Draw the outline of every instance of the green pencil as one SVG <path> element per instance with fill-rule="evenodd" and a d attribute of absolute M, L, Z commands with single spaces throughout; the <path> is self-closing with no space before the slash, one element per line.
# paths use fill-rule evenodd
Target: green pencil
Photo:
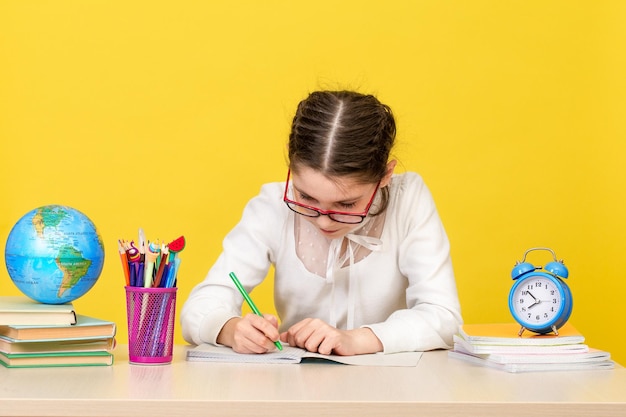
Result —
<path fill-rule="evenodd" d="M 230 272 L 229 276 L 233 281 L 241 294 L 253 312 L 257 315 L 262 317 L 263 316 L 254 303 L 247 292 L 244 288 L 241 283 L 236 276 L 234 272 Z M 283 350 L 283 347 L 279 340 L 274 342 L 275 346 L 280 350 Z"/>

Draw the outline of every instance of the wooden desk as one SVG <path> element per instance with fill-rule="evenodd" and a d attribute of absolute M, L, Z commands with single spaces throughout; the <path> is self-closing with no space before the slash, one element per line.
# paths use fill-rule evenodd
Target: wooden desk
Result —
<path fill-rule="evenodd" d="M 186 346 L 175 346 L 175 361 L 171 365 L 153 366 L 128 365 L 127 346 L 117 346 L 115 364 L 110 367 L 15 369 L 0 368 L 0 416 L 187 416 L 243 416 L 268 417 L 287 416 L 312 417 L 329 416 L 392 417 L 415 416 L 525 416 L 626 416 L 626 368 L 604 371 L 512 374 L 473 365 L 448 358 L 446 351 L 426 352 L 416 368 L 381 368 L 326 364 L 275 365 L 245 364 L 191 363 L 184 361 Z"/>

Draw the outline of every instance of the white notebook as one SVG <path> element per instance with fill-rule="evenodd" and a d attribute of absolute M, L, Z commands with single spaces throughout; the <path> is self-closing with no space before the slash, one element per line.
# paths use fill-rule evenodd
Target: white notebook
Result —
<path fill-rule="evenodd" d="M 486 358 L 482 356 L 476 356 L 456 351 L 449 351 L 447 355 L 451 358 L 459 359 L 476 365 L 498 369 L 513 373 L 530 372 L 575 371 L 576 370 L 605 370 L 615 368 L 615 363 L 606 356 L 602 354 L 596 357 L 587 358 L 586 360 L 577 362 L 568 362 L 558 361 L 543 363 L 524 363 L 520 362 L 514 363 L 503 363 Z M 584 352 L 582 356 L 588 356 Z"/>
<path fill-rule="evenodd" d="M 404 352 L 389 354 L 378 353 L 349 356 L 325 355 L 311 352 L 284 344 L 282 351 L 276 351 L 263 354 L 242 354 L 234 352 L 231 348 L 223 346 L 216 346 L 208 344 L 203 344 L 187 350 L 187 360 L 199 362 L 224 362 L 281 364 L 296 364 L 309 361 L 329 361 L 349 365 L 372 366 L 405 367 L 416 367 L 423 352 Z"/>

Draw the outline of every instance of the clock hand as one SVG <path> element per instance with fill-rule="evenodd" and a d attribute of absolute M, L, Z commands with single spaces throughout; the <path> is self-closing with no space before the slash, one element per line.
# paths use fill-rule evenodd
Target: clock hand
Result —
<path fill-rule="evenodd" d="M 539 303 L 539 302 L 530 291 L 527 291 L 527 294 L 531 296 L 533 298 L 534 302 L 534 303 L 529 306 L 528 309 L 530 309 Z"/>

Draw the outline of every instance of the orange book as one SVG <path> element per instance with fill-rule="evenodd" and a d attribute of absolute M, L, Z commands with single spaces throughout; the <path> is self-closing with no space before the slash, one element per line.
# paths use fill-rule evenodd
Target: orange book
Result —
<path fill-rule="evenodd" d="M 84 315 L 76 314 L 76 324 L 70 325 L 0 325 L 0 337 L 8 338 L 17 341 L 39 341 L 62 340 L 79 340 L 113 338 L 116 333 L 116 324 L 113 322 Z"/>

